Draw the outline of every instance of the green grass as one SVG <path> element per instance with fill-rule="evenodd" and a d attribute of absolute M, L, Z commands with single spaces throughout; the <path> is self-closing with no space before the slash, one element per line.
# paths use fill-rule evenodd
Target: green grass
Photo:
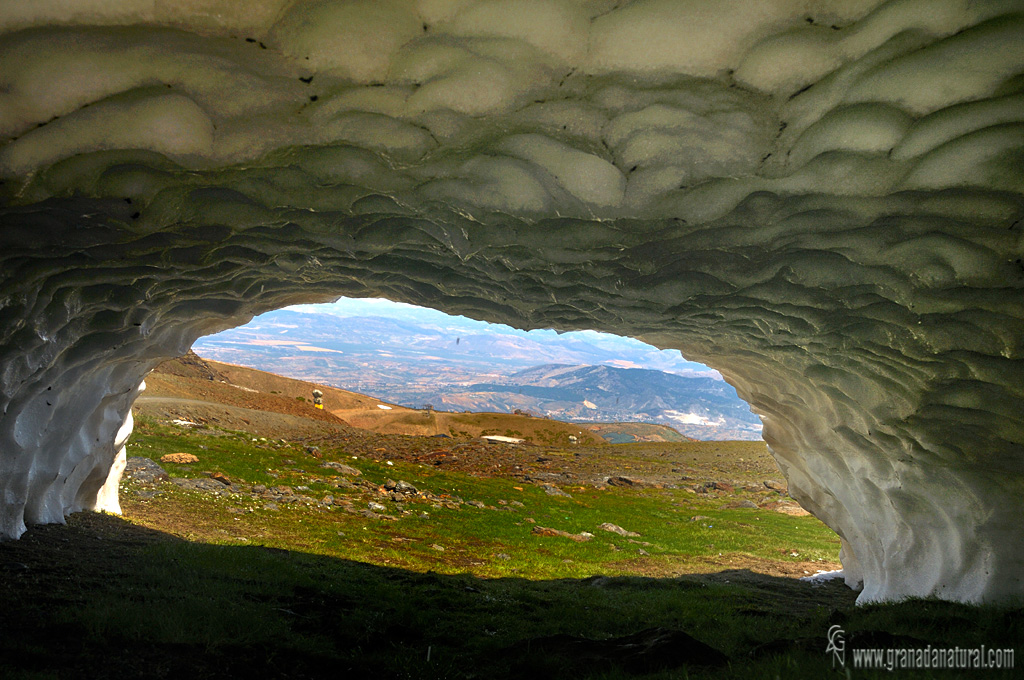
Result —
<path fill-rule="evenodd" d="M 721 509 L 722 500 L 705 498 L 679 489 L 568 488 L 573 498 L 549 496 L 538 486 L 504 478 L 481 477 L 410 463 L 355 459 L 342 448 L 322 448 L 324 460 L 339 460 L 362 471 L 364 478 L 380 484 L 389 478 L 405 480 L 434 493 L 479 501 L 494 509 L 480 509 L 465 505 L 458 510 L 411 503 L 405 508 L 413 512 L 396 522 L 371 520 L 337 510 L 282 506 L 281 512 L 264 512 L 259 501 L 212 498 L 206 494 L 169 491 L 148 503 L 169 514 L 184 507 L 230 529 L 232 535 L 275 547 L 301 547 L 312 552 L 424 571 L 465 572 L 491 577 L 514 575 L 537 579 L 636 573 L 671 574 L 706 569 L 710 560 L 728 564 L 730 558 L 763 559 L 785 562 L 837 561 L 839 542 L 835 534 L 813 517 L 792 517 L 765 510 Z M 172 476 L 197 477 L 216 470 L 248 484 L 307 486 L 306 494 L 318 499 L 326 494 L 363 499 L 358 493 L 336 489 L 333 484 L 310 481 L 310 477 L 331 479 L 334 475 L 297 445 L 255 441 L 250 435 L 188 432 L 147 423 L 142 426 L 128 453 L 156 458 L 178 450 L 200 456 L 200 463 L 192 465 L 164 464 Z M 538 525 L 574 533 L 591 532 L 595 539 L 580 544 L 564 538 L 532 536 L 531 529 Z M 597 529 L 608 521 L 641 535 L 632 540 Z M 254 511 L 240 515 L 226 512 L 228 506 Z M 203 540 L 236 541 L 212 535 L 208 529 Z M 494 559 L 501 553 L 511 559 Z M 442 554 L 433 545 L 445 547 Z"/>
<path fill-rule="evenodd" d="M 628 577 L 576 579 L 481 578 L 468 574 L 425 573 L 305 552 L 135 537 L 142 530 L 110 516 L 76 515 L 68 528 L 48 527 L 38 533 L 62 541 L 63 549 L 48 554 L 53 569 L 75 568 L 73 585 L 37 582 L 38 575 L 25 575 L 21 600 L 0 600 L 6 614 L 0 625 L 0 673 L 5 677 L 178 677 L 185 671 L 193 677 L 569 678 L 841 677 L 824 653 L 826 632 L 833 621 L 841 621 L 846 631 L 907 636 L 936 645 L 1013 646 L 1024 632 L 1020 611 L 920 600 L 885 606 L 854 608 L 851 594 L 836 584 L 825 589 L 798 588 L 788 579 L 735 580 L 696 575 L 673 578 Z M 683 630 L 726 654 L 731 661 L 723 667 L 690 666 L 636 674 L 611 663 L 590 668 L 571 658 L 522 652 L 528 641 L 554 635 L 570 635 L 600 640 L 654 627 Z M 947 672 L 902 674 L 897 677 L 959 677 Z M 766 642 L 776 644 L 776 652 L 752 657 Z M 850 677 L 894 677 L 881 670 Z M 28 543 L 3 548 L 31 550 L 31 536 Z M 45 565 L 32 563 L 31 572 L 45 573 Z M 1010 677 L 992 671 L 984 677 Z"/>
<path fill-rule="evenodd" d="M 722 510 L 722 501 L 677 489 L 567 488 L 573 498 L 549 496 L 539 486 L 401 462 L 352 457 L 343 445 L 321 448 L 325 460 L 339 460 L 358 468 L 368 480 L 403 479 L 431 492 L 480 501 L 497 509 L 447 509 L 409 502 L 403 515 L 391 501 L 383 501 L 400 520 L 370 519 L 338 509 L 283 504 L 276 512 L 247 497 L 188 492 L 166 483 L 150 498 L 128 483 L 123 494 L 126 519 L 84 513 L 72 516 L 68 527 L 37 527 L 21 540 L 0 545 L 0 563 L 26 564 L 0 582 L 0 677 L 293 678 L 348 677 L 409 678 L 761 678 L 894 677 L 886 671 L 839 673 L 825 653 L 826 632 L 833 623 L 886 645 L 1012 646 L 1024 636 L 1021 610 L 919 600 L 855 608 L 853 592 L 836 582 L 815 588 L 794 579 L 751 573 L 760 565 L 836 560 L 838 538 L 816 520 L 751 509 Z M 128 453 L 153 458 L 179 451 L 200 456 L 198 465 L 165 465 L 173 476 L 197 477 L 218 471 L 246 484 L 309 486 L 309 496 L 348 494 L 362 505 L 372 494 L 335 489 L 326 470 L 299 445 L 257 440 L 244 433 L 170 428 L 142 419 Z M 529 651 L 540 638 L 559 635 L 605 640 L 656 627 L 684 631 L 727 655 L 730 662 L 717 668 L 689 665 L 642 673 L 625 665 Z M 534 525 L 596 534 L 588 543 L 530 534 Z M 640 533 L 645 546 L 596 528 L 607 521 Z M 898 677 L 958 677 L 957 672 L 901 673 Z M 626 460 L 648 449 L 608 447 Z M 1011 673 L 989 672 L 984 677 L 1009 677 Z"/>

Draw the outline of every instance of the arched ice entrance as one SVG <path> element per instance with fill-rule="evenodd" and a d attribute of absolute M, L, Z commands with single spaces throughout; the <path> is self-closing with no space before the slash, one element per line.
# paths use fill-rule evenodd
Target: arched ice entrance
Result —
<path fill-rule="evenodd" d="M 782 3 L 744 24 L 689 3 L 666 15 L 655 2 L 612 9 L 579 9 L 544 18 L 555 34 L 481 15 L 435 16 L 429 6 L 362 14 L 350 4 L 302 3 L 176 16 L 172 6 L 147 15 L 83 13 L 1 15 L 7 121 L 0 153 L 3 205 L 0 214 L 0 496 L 0 535 L 17 538 L 30 523 L 57 522 L 78 509 L 116 508 L 117 455 L 130 428 L 129 409 L 148 370 L 206 333 L 243 323 L 253 314 L 289 304 L 350 296 L 381 296 L 526 328 L 598 329 L 639 337 L 718 368 L 765 421 L 764 433 L 800 502 L 843 537 L 847 578 L 863 585 L 862 602 L 918 594 L 973 601 L 1010 599 L 1024 593 L 1019 517 L 1024 489 L 1024 268 L 1019 55 L 1024 22 L 997 3 L 941 15 L 898 14 L 892 2 L 829 10 L 834 30 Z M 358 28 L 349 42 L 333 40 L 332 29 Z M 635 49 L 638 25 L 653 49 Z"/>

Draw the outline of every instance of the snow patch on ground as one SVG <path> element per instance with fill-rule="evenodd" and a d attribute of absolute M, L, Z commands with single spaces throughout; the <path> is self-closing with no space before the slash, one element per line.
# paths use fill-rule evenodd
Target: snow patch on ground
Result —
<path fill-rule="evenodd" d="M 799 578 L 802 581 L 807 582 L 813 585 L 819 585 L 837 579 L 845 578 L 845 572 L 841 569 L 840 570 L 824 571 L 819 571 L 812 575 Z"/>

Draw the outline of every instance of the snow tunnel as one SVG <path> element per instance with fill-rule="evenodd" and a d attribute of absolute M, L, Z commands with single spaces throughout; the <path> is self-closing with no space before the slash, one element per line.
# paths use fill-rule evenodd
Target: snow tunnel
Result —
<path fill-rule="evenodd" d="M 31 524 L 60 522 L 72 511 L 118 509 L 117 490 L 133 403 L 149 369 L 206 335 L 283 305 L 351 297 L 383 297 L 524 328 L 595 329 L 633 336 L 716 367 L 763 419 L 765 435 L 798 500 L 842 537 L 844 573 L 866 602 L 920 595 L 973 602 L 1018 600 L 1024 591 L 1024 155 L 1024 5 L 1018 0 L 770 0 L 393 0 L 121 2 L 39 0 L 0 7 L 0 536 L 17 539 Z"/>

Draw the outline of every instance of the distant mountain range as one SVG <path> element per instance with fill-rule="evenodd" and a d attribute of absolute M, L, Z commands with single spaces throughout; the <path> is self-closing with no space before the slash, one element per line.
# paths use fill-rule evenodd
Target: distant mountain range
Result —
<path fill-rule="evenodd" d="M 687 377 L 646 369 L 626 369 L 604 366 L 542 365 L 518 372 L 499 382 L 474 384 L 438 394 L 436 407 L 454 409 L 485 404 L 493 410 L 521 410 L 556 419 L 578 422 L 616 422 L 635 421 L 668 425 L 689 436 L 704 438 L 750 439 L 759 437 L 760 421 L 727 383 L 719 379 Z"/>
<path fill-rule="evenodd" d="M 378 315 L 340 304 L 335 314 L 298 307 L 267 313 L 241 327 L 200 339 L 193 348 L 200 356 L 371 395 L 395 404 L 417 408 L 428 404 L 439 410 L 512 412 L 518 410 L 547 417 L 578 422 L 648 422 L 671 426 L 687 436 L 703 439 L 759 439 L 761 422 L 715 371 L 681 357 L 678 352 L 658 350 L 637 340 L 590 332 L 523 331 L 409 306 L 383 305 Z"/>

